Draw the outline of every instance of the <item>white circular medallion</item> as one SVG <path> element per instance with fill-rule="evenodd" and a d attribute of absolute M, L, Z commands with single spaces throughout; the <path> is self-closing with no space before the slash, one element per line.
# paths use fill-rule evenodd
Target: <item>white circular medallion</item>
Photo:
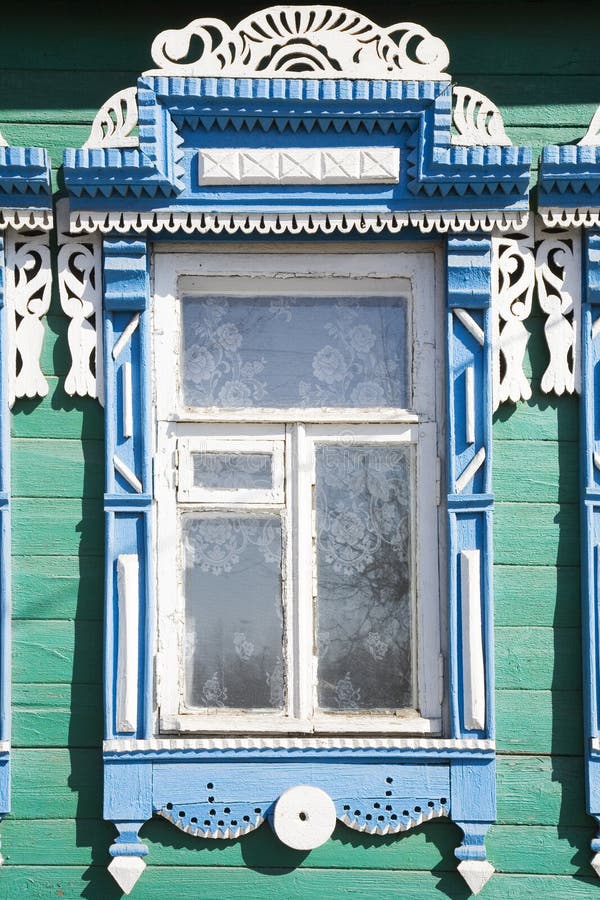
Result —
<path fill-rule="evenodd" d="M 275 805 L 273 815 L 273 829 L 280 840 L 292 849 L 301 850 L 311 850 L 324 844 L 330 837 L 334 830 L 336 822 L 335 805 L 327 793 L 319 788 L 305 785 L 300 785 L 288 789 L 281 794 Z"/>

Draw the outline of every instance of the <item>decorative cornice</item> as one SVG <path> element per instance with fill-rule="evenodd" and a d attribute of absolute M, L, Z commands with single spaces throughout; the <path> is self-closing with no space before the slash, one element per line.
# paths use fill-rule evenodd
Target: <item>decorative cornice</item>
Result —
<path fill-rule="evenodd" d="M 402 213 L 316 212 L 280 213 L 204 213 L 166 212 L 132 213 L 82 211 L 71 212 L 70 229 L 73 234 L 99 231 L 103 233 L 159 232 L 194 234 L 220 233 L 233 234 L 317 234 L 350 233 L 354 231 L 361 234 L 388 232 L 397 233 L 405 228 L 414 227 L 424 233 L 439 232 L 461 232 L 522 230 L 527 225 L 529 214 L 524 211 L 485 212 L 477 211 Z"/>
<path fill-rule="evenodd" d="M 397 738 L 341 737 L 305 738 L 262 736 L 245 736 L 243 737 L 221 737 L 198 739 L 183 738 L 129 739 L 104 741 L 103 752 L 107 754 L 134 754 L 148 752 L 160 752 L 169 753 L 185 751 L 238 750 L 297 750 L 301 751 L 322 750 L 360 750 L 412 751 L 428 753 L 462 751 L 486 752 L 495 750 L 494 740 L 469 738 L 459 739 L 429 738 Z"/>
<path fill-rule="evenodd" d="M 449 61 L 448 51 L 444 43 L 419 25 L 404 22 L 383 29 L 361 14 L 337 6 L 274 6 L 248 16 L 232 29 L 224 22 L 215 18 L 194 20 L 186 28 L 163 30 L 152 44 L 152 57 L 159 70 L 150 72 L 188 76 L 212 75 L 224 72 L 233 76 L 261 78 L 295 78 L 314 75 L 326 78 L 352 73 L 364 77 L 401 80 L 450 79 L 444 71 Z M 194 38 L 201 46 L 200 52 L 192 61 L 187 61 Z"/>

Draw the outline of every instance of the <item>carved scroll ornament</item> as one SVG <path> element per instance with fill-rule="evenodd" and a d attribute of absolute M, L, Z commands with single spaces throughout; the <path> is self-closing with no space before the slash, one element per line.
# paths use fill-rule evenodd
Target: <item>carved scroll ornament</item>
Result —
<path fill-rule="evenodd" d="M 58 201 L 59 235 L 58 266 L 60 299 L 63 311 L 71 320 L 68 330 L 68 340 L 71 357 L 71 366 L 65 382 L 65 390 L 70 395 L 97 397 L 103 404 L 102 351 L 102 331 L 99 319 L 101 308 L 101 242 L 98 234 L 73 237 L 66 231 L 68 218 L 66 201 Z"/>
<path fill-rule="evenodd" d="M 454 86 L 453 91 L 453 124 L 456 132 L 452 137 L 452 143 L 456 145 L 483 145 L 510 146 L 511 142 L 505 131 L 502 117 L 497 107 L 484 95 L 479 92 L 469 88 Z"/>
<path fill-rule="evenodd" d="M 116 93 L 107 100 L 95 116 L 89 138 L 82 147 L 87 148 L 107 148 L 114 147 L 119 148 L 136 147 L 140 144 L 137 135 L 133 133 L 138 123 L 137 88 L 131 87 Z"/>
<path fill-rule="evenodd" d="M 448 51 L 444 43 L 421 26 L 411 23 L 400 23 L 387 28 L 380 27 L 361 14 L 337 6 L 317 6 L 295 7 L 275 6 L 246 17 L 233 29 L 219 19 L 210 18 L 193 20 L 186 28 L 162 31 L 152 44 L 152 57 L 159 70 L 151 73 L 193 76 L 225 74 L 232 77 L 253 75 L 267 77 L 297 78 L 309 74 L 319 77 L 339 77 L 355 71 L 357 77 L 411 80 L 450 79 L 444 71 L 449 61 Z M 192 61 L 186 61 L 194 38 L 201 44 L 201 50 Z"/>
<path fill-rule="evenodd" d="M 51 294 L 51 280 L 50 253 L 47 233 L 40 232 L 28 233 L 17 233 L 9 230 L 6 248 L 7 297 L 10 313 L 8 319 L 10 353 L 9 360 L 9 402 L 12 407 L 16 398 L 44 396 L 48 393 L 48 384 L 41 370 L 40 359 L 45 329 L 40 319 L 48 312 Z"/>
<path fill-rule="evenodd" d="M 531 312 L 535 278 L 535 267 L 533 229 L 529 233 L 521 234 L 495 235 L 493 239 L 493 272 L 494 342 L 494 370 L 493 389 L 495 410 L 502 402 L 524 400 L 531 398 L 531 387 L 523 369 L 523 364 L 529 336 L 525 323 Z"/>
<path fill-rule="evenodd" d="M 536 280 L 540 307 L 546 316 L 544 330 L 549 353 L 549 361 L 540 383 L 544 393 L 554 393 L 558 394 L 580 392 L 580 371 L 579 337 L 581 305 L 581 253 L 578 233 L 571 231 L 548 231 L 543 229 L 536 236 Z"/>

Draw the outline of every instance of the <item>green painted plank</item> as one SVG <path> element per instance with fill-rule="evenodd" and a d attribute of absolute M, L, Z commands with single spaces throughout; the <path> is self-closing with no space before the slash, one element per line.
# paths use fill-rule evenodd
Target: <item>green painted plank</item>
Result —
<path fill-rule="evenodd" d="M 24 749 L 16 747 L 11 752 L 12 778 L 12 816 L 16 819 L 39 820 L 76 818 L 100 820 L 102 815 L 102 765 L 100 748 L 88 749 Z"/>
<path fill-rule="evenodd" d="M 49 376 L 49 394 L 41 400 L 17 400 L 11 416 L 12 433 L 14 437 L 52 438 L 97 439 L 104 440 L 104 412 L 99 403 L 91 398 L 73 398 L 64 393 L 64 380 Z"/>
<path fill-rule="evenodd" d="M 496 626 L 533 625 L 544 627 L 579 627 L 580 619 L 580 571 L 578 567 L 555 567 L 494 565 L 494 615 Z"/>
<path fill-rule="evenodd" d="M 100 441 L 84 441 L 52 439 L 39 440 L 29 439 L 15 439 L 12 444 L 12 489 L 13 497 L 33 498 L 37 497 L 74 498 L 90 496 L 96 498 L 102 494 L 104 483 L 104 444 Z"/>
<path fill-rule="evenodd" d="M 495 440 L 493 447 L 493 487 L 497 502 L 503 500 L 533 502 L 578 502 L 578 446 L 574 443 L 557 443 L 546 441 L 507 441 Z"/>
<path fill-rule="evenodd" d="M 516 404 L 508 403 L 501 406 L 494 416 L 493 434 L 494 440 L 530 440 L 565 441 L 578 442 L 578 404 L 575 398 L 568 396 L 558 398 L 536 395 L 529 401 Z"/>
<path fill-rule="evenodd" d="M 196 900 L 200 897 L 208 897 L 212 900 L 227 900 L 239 896 L 253 900 L 312 900 L 317 897 L 391 898 L 401 896 L 403 900 L 424 900 L 444 895 L 457 900 L 465 900 L 472 896 L 465 883 L 457 872 L 403 872 L 368 870 L 344 873 L 303 867 L 293 870 L 278 868 L 244 869 L 224 867 L 219 869 L 159 866 L 150 864 L 131 893 L 132 899 L 159 900 L 175 896 L 182 900 Z M 104 867 L 32 867 L 6 866 L 0 886 L 0 899 L 7 900 L 25 896 L 34 900 L 57 896 L 69 900 L 83 896 L 90 900 L 115 900 L 122 897 L 122 893 Z M 541 900 L 597 900 L 598 878 L 507 875 L 495 874 L 480 895 L 487 900 Z"/>
<path fill-rule="evenodd" d="M 77 617 L 78 622 L 90 620 L 97 621 L 102 619 L 103 609 L 104 557 L 48 556 L 32 556 L 22 557 L 14 556 L 12 560 L 13 608 L 12 613 L 13 619 L 72 619 Z"/>
<path fill-rule="evenodd" d="M 27 684 L 31 685 L 48 683 L 59 684 L 102 684 L 102 623 L 85 621 L 32 621 L 18 620 L 13 623 L 13 684 Z"/>
<path fill-rule="evenodd" d="M 574 691 L 497 690 L 496 695 L 496 729 L 498 750 L 522 753 L 568 755 L 581 755 L 583 745 L 583 721 L 581 693 Z"/>
<path fill-rule="evenodd" d="M 83 684 L 38 684 L 32 685 L 14 684 L 13 689 L 13 744 L 17 747 L 43 747 L 100 748 L 102 739 L 102 694 L 100 686 Z"/>
<path fill-rule="evenodd" d="M 71 362 L 67 333 L 69 321 L 66 316 L 59 314 L 59 298 L 53 293 L 51 304 L 51 312 L 44 318 L 45 334 L 40 361 L 41 369 L 45 375 L 66 375 L 70 368 Z M 51 247 L 51 251 L 54 256 L 57 252 L 55 247 Z"/>
<path fill-rule="evenodd" d="M 579 628 L 555 628 L 526 626 L 495 628 L 495 650 L 496 664 L 495 681 L 497 689 L 570 691 L 582 689 L 581 661 L 581 644 Z"/>
<path fill-rule="evenodd" d="M 19 498 L 13 499 L 12 512 L 13 531 L 12 536 L 13 553 L 17 555 L 100 555 L 103 551 L 104 525 L 102 502 L 99 495 L 96 499 L 48 499 L 41 503 L 37 499 Z"/>
<path fill-rule="evenodd" d="M 149 848 L 149 859 L 154 866 L 215 867 L 220 866 L 266 868 L 276 859 L 279 866 L 343 869 L 372 869 L 453 871 L 456 866 L 454 851 L 462 833 L 450 822 L 428 824 L 403 835 L 387 838 L 356 834 L 340 824 L 327 843 L 308 854 L 293 851 L 280 843 L 267 825 L 237 841 L 211 841 L 193 838 L 156 817 L 144 826 L 140 836 Z M 110 823 L 90 819 L 26 820 L 9 817 L 2 825 L 2 853 L 7 866 L 90 865 L 109 861 L 108 850 L 114 831 Z M 555 826 L 504 826 L 494 825 L 486 838 L 488 856 L 499 873 L 572 875 L 589 866 L 589 844 L 594 832 L 593 827 L 561 828 L 560 834 Z"/>
<path fill-rule="evenodd" d="M 592 820 L 586 815 L 585 791 L 583 779 L 583 761 L 580 757 L 556 756 L 533 756 L 505 755 L 500 751 L 497 758 L 497 823 L 503 825 L 538 825 L 568 827 L 589 827 Z"/>
<path fill-rule="evenodd" d="M 59 167 L 62 163 L 64 149 L 68 147 L 80 148 L 89 136 L 90 127 L 86 125 L 64 124 L 57 128 L 53 125 L 41 124 L 27 124 L 7 123 L 0 121 L 0 131 L 9 144 L 17 146 L 38 146 L 45 147 L 49 152 L 53 165 Z"/>
<path fill-rule="evenodd" d="M 62 69 L 39 71 L 34 78 L 30 69 L 15 68 L 2 72 L 2 97 L 10 101 L 5 108 L 0 108 L 0 122 L 35 124 L 39 123 L 61 125 L 66 123 L 85 125 L 89 128 L 98 110 L 111 95 L 136 83 L 139 72 L 131 70 L 121 71 L 84 71 L 63 67 L 70 62 L 65 56 Z M 68 105 L 63 101 L 68 97 Z"/>
<path fill-rule="evenodd" d="M 558 565 L 576 566 L 579 561 L 580 548 L 579 543 L 579 505 L 574 503 L 553 504 L 498 502 L 495 508 L 494 553 L 494 563 L 508 565 Z"/>

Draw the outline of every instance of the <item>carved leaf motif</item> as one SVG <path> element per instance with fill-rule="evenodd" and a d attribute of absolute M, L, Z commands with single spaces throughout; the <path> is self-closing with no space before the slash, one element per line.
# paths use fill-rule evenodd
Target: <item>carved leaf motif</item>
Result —
<path fill-rule="evenodd" d="M 587 131 L 584 137 L 579 142 L 580 145 L 596 145 L 600 144 L 600 107 L 598 107 L 593 116 Z"/>
<path fill-rule="evenodd" d="M 89 137 L 83 146 L 85 148 L 136 147 L 140 144 L 138 137 L 132 133 L 138 123 L 137 88 L 131 87 L 118 92 L 111 96 L 99 110 L 94 119 Z"/>
<path fill-rule="evenodd" d="M 68 340 L 71 357 L 71 367 L 65 381 L 65 390 L 70 395 L 97 397 L 102 403 L 102 334 L 100 324 L 101 302 L 101 286 L 100 281 L 101 251 L 99 235 L 87 235 L 85 240 L 73 237 L 61 230 L 59 237 L 58 261 L 59 289 L 62 309 L 71 320 L 68 330 Z M 59 201 L 59 217 L 65 218 L 66 208 Z"/>
<path fill-rule="evenodd" d="M 453 89 L 453 123 L 457 133 L 452 136 L 452 143 L 456 145 L 495 145 L 510 146 L 511 142 L 505 131 L 502 117 L 497 107 L 486 96 L 475 90 L 455 85 Z"/>
<path fill-rule="evenodd" d="M 4 147 L 8 146 L 8 144 L 1 133 L 0 134 L 0 147 Z"/>
<path fill-rule="evenodd" d="M 496 235 L 493 240 L 494 354 L 494 408 L 509 399 L 514 402 L 531 398 L 531 386 L 522 368 L 529 337 L 524 322 L 530 314 L 535 283 L 535 267 L 533 234 L 519 235 Z"/>
<path fill-rule="evenodd" d="M 340 7 L 330 6 L 282 7 L 276 6 L 246 17 L 233 30 L 223 21 L 212 18 L 194 20 L 186 28 L 166 30 L 158 35 L 152 44 L 152 56 L 161 73 L 195 76 L 212 75 L 225 72 L 230 76 L 254 74 L 283 77 L 301 77 L 309 73 L 322 77 L 342 76 L 417 79 L 449 79 L 444 70 L 450 58 L 445 44 L 422 27 L 411 23 L 401 23 L 388 28 L 380 28 L 363 15 Z M 193 39 L 200 43 L 200 50 L 191 61 L 187 61 Z"/>
<path fill-rule="evenodd" d="M 547 317 L 544 329 L 550 359 L 541 383 L 542 390 L 546 393 L 554 392 L 558 395 L 579 391 L 579 366 L 578 337 L 581 307 L 579 245 L 576 233 L 542 231 L 543 238 L 536 244 L 536 278 L 540 307 Z"/>
<path fill-rule="evenodd" d="M 11 406 L 16 398 L 25 397 L 46 396 L 49 387 L 40 367 L 40 358 L 44 334 L 41 318 L 49 308 L 51 292 L 50 254 L 47 234 L 39 233 L 20 235 L 9 233 L 6 262 L 8 272 L 7 295 L 10 306 L 9 328 L 11 341 L 11 350 L 9 362 L 9 401 Z"/>

